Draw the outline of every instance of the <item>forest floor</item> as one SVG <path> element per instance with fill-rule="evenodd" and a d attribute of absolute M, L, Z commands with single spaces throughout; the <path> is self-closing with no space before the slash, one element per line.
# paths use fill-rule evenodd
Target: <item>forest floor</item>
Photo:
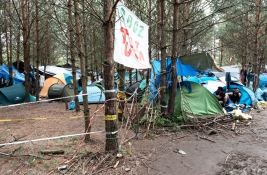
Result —
<path fill-rule="evenodd" d="M 99 111 L 93 119 L 91 140 L 88 144 L 82 142 L 83 135 L 76 135 L 84 132 L 84 119 L 81 112 L 67 111 L 63 102 L 50 102 L 48 103 L 36 103 L 11 107 L 0 108 L 0 144 L 9 143 L 13 144 L 0 146 L 0 175 L 16 175 L 25 174 L 29 175 L 50 174 L 120 174 L 183 175 L 250 175 L 267 174 L 267 111 L 263 110 L 251 110 L 252 120 L 240 121 L 236 123 L 235 131 L 230 130 L 232 125 L 235 121 L 224 117 L 216 120 L 201 122 L 182 127 L 180 131 L 172 132 L 169 127 L 159 127 L 151 128 L 149 134 L 145 136 L 144 132 L 140 133 L 137 139 L 135 133 L 130 129 L 125 130 L 125 126 L 118 122 L 119 143 L 121 144 L 122 159 L 118 160 L 115 153 L 105 153 L 105 136 L 104 131 L 105 127 L 104 114 L 104 109 Z M 102 105 L 90 105 L 91 114 Z M 46 154 L 47 151 L 57 151 L 56 154 Z M 60 165 L 65 161 L 69 161 L 66 167 Z M 74 135 L 70 137 L 63 138 L 59 137 L 66 135 Z M 212 132 L 207 131 L 208 127 Z"/>

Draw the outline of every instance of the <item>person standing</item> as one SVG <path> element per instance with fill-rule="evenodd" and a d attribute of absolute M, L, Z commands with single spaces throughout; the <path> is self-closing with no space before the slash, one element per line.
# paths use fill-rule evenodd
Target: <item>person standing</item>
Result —
<path fill-rule="evenodd" d="M 242 84 L 246 85 L 247 76 L 247 72 L 246 67 L 247 66 L 243 65 L 241 70 L 240 73 L 240 79 L 242 83 Z"/>

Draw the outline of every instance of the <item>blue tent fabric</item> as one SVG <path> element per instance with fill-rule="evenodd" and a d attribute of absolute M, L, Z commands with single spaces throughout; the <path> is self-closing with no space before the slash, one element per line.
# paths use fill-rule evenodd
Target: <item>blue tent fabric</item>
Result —
<path fill-rule="evenodd" d="M 259 78 L 259 86 L 262 90 L 267 87 L 267 74 L 261 74 Z"/>
<path fill-rule="evenodd" d="M 157 96 L 157 88 L 159 88 L 160 87 L 161 77 L 162 76 L 161 74 L 163 71 L 161 71 L 161 60 L 154 60 L 152 63 L 152 69 L 150 75 L 150 80 L 152 80 L 150 83 L 150 100 L 155 99 Z M 182 64 L 179 58 L 177 60 L 176 66 L 177 64 L 177 74 L 180 76 L 194 76 L 198 75 L 198 74 L 197 70 L 188 64 Z M 166 79 L 168 83 L 167 85 L 161 85 L 162 86 L 169 87 L 171 83 L 171 59 L 166 59 L 166 70 L 165 68 L 164 72 L 166 71 Z M 156 79 L 155 77 L 156 75 Z M 154 80 L 155 78 L 155 82 Z"/>
<path fill-rule="evenodd" d="M 14 66 L 12 66 L 12 71 L 14 74 L 14 84 L 20 84 L 24 82 L 25 81 L 25 77 L 23 73 L 22 75 L 17 69 L 16 70 Z M 8 65 L 2 65 L 4 66 L 0 66 L 0 78 L 3 77 L 8 83 L 10 80 L 10 78 Z"/>
<path fill-rule="evenodd" d="M 253 106 L 251 105 L 257 103 L 257 100 L 255 95 L 253 91 L 249 88 L 245 86 L 237 85 L 230 85 L 230 87 L 228 91 L 228 92 L 232 91 L 236 88 L 238 88 L 241 94 L 241 98 L 239 104 L 246 104 L 247 107 Z M 223 86 L 224 91 L 226 91 L 226 87 L 227 89 L 226 85 L 224 88 Z"/>
<path fill-rule="evenodd" d="M 215 77 L 211 77 L 205 76 L 199 77 L 193 76 L 195 77 L 190 77 L 188 78 L 184 77 L 184 81 L 188 81 L 198 83 L 196 84 L 206 83 L 207 85 L 208 81 L 216 81 L 219 79 Z"/>
<path fill-rule="evenodd" d="M 87 95 L 88 93 L 87 97 L 88 101 L 89 104 L 100 103 L 104 103 L 105 101 L 105 95 L 104 93 L 99 87 L 95 86 L 87 86 Z M 83 103 L 83 95 L 82 97 L 83 92 L 82 90 L 79 94 L 78 98 L 79 102 L 79 103 Z"/>

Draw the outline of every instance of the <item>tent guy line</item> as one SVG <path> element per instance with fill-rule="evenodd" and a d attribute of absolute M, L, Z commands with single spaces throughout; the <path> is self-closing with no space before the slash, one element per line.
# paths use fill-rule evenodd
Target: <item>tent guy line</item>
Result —
<path fill-rule="evenodd" d="M 95 132 L 79 133 L 77 134 L 65 135 L 53 137 L 42 138 L 38 139 L 30 140 L 19 141 L 15 142 L 5 143 L 0 144 L 0 146 L 3 146 L 14 145 L 28 143 L 42 141 L 48 140 L 52 140 L 57 139 L 70 137 L 77 136 L 86 135 L 91 134 L 89 135 L 95 134 L 104 133 L 108 135 L 111 134 L 115 134 L 119 131 L 110 132 L 100 131 L 95 131 Z"/>

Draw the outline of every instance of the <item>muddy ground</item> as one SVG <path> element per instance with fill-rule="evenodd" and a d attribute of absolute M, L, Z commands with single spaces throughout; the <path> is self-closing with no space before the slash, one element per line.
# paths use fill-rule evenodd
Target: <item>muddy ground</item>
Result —
<path fill-rule="evenodd" d="M 65 104 L 61 102 L 49 102 L 0 108 L 0 144 L 7 143 L 15 143 L 19 141 L 27 141 L 29 142 L 19 144 L 0 146 L 0 174 L 6 175 L 29 174 L 33 175 L 46 174 L 129 174 L 174 175 L 250 175 L 267 174 L 267 112 L 264 110 L 259 111 L 254 109 L 251 113 L 253 119 L 248 121 L 239 121 L 236 125 L 235 131 L 231 131 L 231 124 L 235 121 L 231 120 L 229 123 L 217 124 L 221 128 L 211 135 L 198 129 L 190 127 L 184 127 L 178 132 L 170 131 L 170 127 L 156 127 L 145 136 L 144 132 L 139 133 L 138 138 L 135 137 L 135 133 L 130 129 L 126 131 L 124 124 L 118 123 L 119 133 L 119 143 L 124 143 L 121 147 L 121 152 L 123 155 L 115 169 L 114 166 L 118 161 L 115 154 L 109 154 L 105 153 L 105 137 L 104 133 L 99 131 L 104 131 L 104 123 L 103 110 L 99 111 L 94 118 L 91 132 L 97 132 L 91 135 L 91 142 L 83 144 L 82 140 L 83 136 L 74 136 L 63 138 L 59 138 L 46 140 L 46 138 L 83 133 L 84 131 L 84 119 L 81 112 L 77 113 L 73 111 L 69 111 L 65 109 Z M 49 151 L 60 151 L 65 153 L 59 154 L 43 154 L 40 152 Z M 91 113 L 102 105 L 90 105 L 90 109 Z M 66 167 L 59 166 L 67 160 L 71 160 Z M 58 168 L 67 168 L 63 170 L 58 170 Z M 139 131 L 145 131 L 142 127 Z M 70 159 L 75 155 L 74 159 Z"/>

